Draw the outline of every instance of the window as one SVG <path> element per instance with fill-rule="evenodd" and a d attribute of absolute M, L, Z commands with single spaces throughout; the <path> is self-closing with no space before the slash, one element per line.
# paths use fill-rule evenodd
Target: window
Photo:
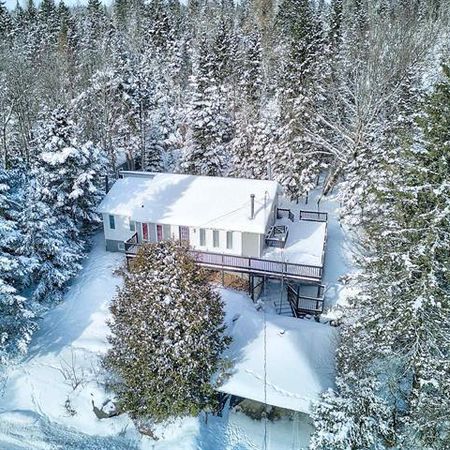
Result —
<path fill-rule="evenodd" d="M 125 251 L 125 244 L 123 243 L 118 243 L 118 250 L 121 251 Z"/>
<path fill-rule="evenodd" d="M 219 247 L 219 231 L 217 230 L 213 230 L 213 247 Z"/>
<path fill-rule="evenodd" d="M 115 219 L 114 215 L 109 215 L 109 225 L 110 229 L 115 229 Z"/>
<path fill-rule="evenodd" d="M 130 220 L 129 225 L 130 230 L 131 232 L 135 232 L 136 230 L 136 225 L 135 221 Z"/>
<path fill-rule="evenodd" d="M 157 224 L 156 227 L 157 241 L 159 242 L 163 240 L 163 229 L 162 225 Z"/>
<path fill-rule="evenodd" d="M 163 238 L 166 239 L 170 239 L 171 237 L 171 229 L 170 225 L 164 224 L 163 227 Z"/>
<path fill-rule="evenodd" d="M 200 229 L 200 246 L 206 246 L 206 234 L 205 229 Z"/>
<path fill-rule="evenodd" d="M 231 231 L 227 231 L 226 238 L 226 245 L 227 249 L 232 249 L 233 247 L 233 232 Z"/>

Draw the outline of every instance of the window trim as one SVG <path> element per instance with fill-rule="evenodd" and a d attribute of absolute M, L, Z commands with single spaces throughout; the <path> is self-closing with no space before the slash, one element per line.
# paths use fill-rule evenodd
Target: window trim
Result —
<path fill-rule="evenodd" d="M 115 216 L 110 214 L 109 215 L 109 227 L 111 230 L 115 230 L 116 229 L 115 224 Z"/>

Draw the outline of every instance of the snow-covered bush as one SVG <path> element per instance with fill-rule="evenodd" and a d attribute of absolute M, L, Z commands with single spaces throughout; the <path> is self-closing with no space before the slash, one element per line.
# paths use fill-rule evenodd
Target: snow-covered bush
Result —
<path fill-rule="evenodd" d="M 157 422 L 175 416 L 194 414 L 214 406 L 216 402 L 212 382 L 213 375 L 224 366 L 220 356 L 230 340 L 224 334 L 224 313 L 221 298 L 211 287 L 203 270 L 198 267 L 184 246 L 171 240 L 143 246 L 131 265 L 130 272 L 125 275 L 124 283 L 111 307 L 113 318 L 110 323 L 112 334 L 109 339 L 112 346 L 105 359 L 105 364 L 112 372 L 114 380 L 112 387 L 120 399 L 120 407 L 136 418 L 148 418 Z"/>

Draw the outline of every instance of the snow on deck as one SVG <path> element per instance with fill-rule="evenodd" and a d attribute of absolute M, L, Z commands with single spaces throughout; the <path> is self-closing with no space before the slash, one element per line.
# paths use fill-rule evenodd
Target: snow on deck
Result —
<path fill-rule="evenodd" d="M 267 404 L 309 414 L 312 402 L 318 400 L 321 392 L 334 385 L 334 357 L 337 334 L 336 329 L 324 324 L 266 313 L 266 339 L 264 339 L 264 312 L 256 310 L 254 305 L 246 295 L 227 290 L 221 290 L 226 306 L 226 318 L 229 333 L 233 339 L 227 355 L 233 360 L 232 375 L 220 386 L 219 391 L 260 402 L 267 402 Z M 266 347 L 266 369 L 267 397 L 265 400 L 264 383 L 264 347 Z"/>
<path fill-rule="evenodd" d="M 162 173 L 148 174 L 148 177 L 138 176 L 130 176 L 117 180 L 99 206 L 98 212 L 131 217 L 135 221 L 204 228 L 264 234 L 271 210 L 279 188 L 278 183 L 268 180 L 256 180 L 236 178 L 200 176 Z M 250 194 L 255 194 L 255 219 L 250 218 Z"/>
<path fill-rule="evenodd" d="M 289 232 L 285 247 L 282 249 L 274 247 L 267 247 L 262 258 L 276 260 L 280 260 L 291 263 L 319 266 L 323 266 L 322 256 L 326 243 L 326 222 L 319 222 L 303 220 L 299 220 L 297 214 L 293 223 L 288 218 L 278 219 L 275 225 L 287 225 Z"/>

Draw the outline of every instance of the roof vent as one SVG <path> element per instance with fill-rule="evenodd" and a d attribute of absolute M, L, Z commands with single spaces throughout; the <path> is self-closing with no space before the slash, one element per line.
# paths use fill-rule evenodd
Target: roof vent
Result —
<path fill-rule="evenodd" d="M 254 219 L 255 215 L 255 194 L 251 194 L 250 197 L 250 208 L 251 206 L 250 215 L 250 219 Z"/>

